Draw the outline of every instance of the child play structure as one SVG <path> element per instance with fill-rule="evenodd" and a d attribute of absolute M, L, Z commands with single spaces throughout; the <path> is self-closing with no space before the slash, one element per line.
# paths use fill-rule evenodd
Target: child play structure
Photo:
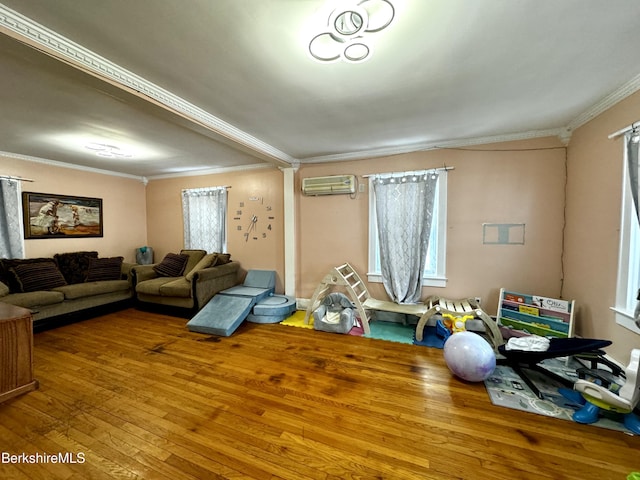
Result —
<path fill-rule="evenodd" d="M 362 323 L 365 334 L 370 333 L 369 321 L 370 317 L 368 311 L 373 310 L 413 315 L 419 317 L 416 329 L 416 340 L 421 341 L 423 337 L 423 330 L 430 318 L 437 314 L 460 318 L 471 316 L 480 320 L 484 323 L 486 335 L 496 350 L 503 342 L 502 336 L 495 321 L 480 308 L 474 299 L 450 300 L 435 296 L 428 297 L 424 304 L 398 304 L 393 302 L 375 299 L 371 297 L 366 286 L 361 278 L 348 262 L 340 266 L 332 268 L 319 284 L 312 297 L 306 311 L 304 323 L 308 324 L 310 318 L 313 313 L 321 304 L 325 297 L 331 293 L 336 287 L 344 289 L 355 306 Z"/>
<path fill-rule="evenodd" d="M 276 271 L 250 270 L 247 275 L 243 284 L 221 291 L 216 295 L 187 323 L 187 327 L 190 331 L 223 336 L 230 336 L 245 319 L 255 323 L 277 323 L 291 315 L 295 309 L 295 299 L 280 295 L 274 295 L 276 280 Z"/>

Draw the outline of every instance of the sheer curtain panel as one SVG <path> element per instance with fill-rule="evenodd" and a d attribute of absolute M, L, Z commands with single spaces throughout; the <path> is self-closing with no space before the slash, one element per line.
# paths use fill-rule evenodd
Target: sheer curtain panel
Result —
<path fill-rule="evenodd" d="M 21 202 L 20 198 L 21 192 L 20 182 L 12 179 L 0 179 L 0 257 L 5 258 L 24 258 L 24 249 L 23 230 L 21 218 Z"/>
<path fill-rule="evenodd" d="M 226 187 L 213 187 L 207 188 L 182 190 L 182 196 L 184 227 L 184 243 L 186 249 L 203 249 L 209 252 L 224 252 L 226 248 L 226 226 L 227 192 Z"/>
<path fill-rule="evenodd" d="M 639 152 L 640 154 L 640 135 L 634 130 L 625 135 L 626 156 L 632 197 L 635 209 L 636 217 L 640 223 L 640 211 L 639 207 L 640 189 Z M 634 319 L 637 327 L 640 328 L 640 289 L 637 298 L 638 302 L 635 309 L 634 315 Z"/>
<path fill-rule="evenodd" d="M 438 174 L 434 172 L 418 174 L 411 173 L 400 176 L 376 176 L 373 181 L 379 241 L 381 269 L 383 284 L 388 295 L 395 303 L 417 303 L 421 296 L 423 270 L 424 270 L 432 223 L 433 211 Z"/>
<path fill-rule="evenodd" d="M 637 216 L 640 222 L 640 212 L 638 203 L 640 194 L 640 182 L 639 161 L 640 139 L 640 134 L 634 131 L 626 135 L 625 137 L 627 160 L 629 172 L 629 177 L 631 184 L 631 191 L 634 202 Z"/>

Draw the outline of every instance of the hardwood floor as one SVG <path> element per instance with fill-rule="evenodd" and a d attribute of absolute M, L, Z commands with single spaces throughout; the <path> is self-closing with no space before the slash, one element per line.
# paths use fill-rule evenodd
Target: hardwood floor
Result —
<path fill-rule="evenodd" d="M 632 471 L 640 471 L 640 437 L 493 406 L 482 384 L 467 384 L 452 378 L 442 359 L 442 350 L 282 326 L 245 324 L 229 339 L 187 332 L 184 319 L 130 309 L 35 335 L 35 373 L 41 388 L 0 405 L 0 479 L 50 479 L 135 478 L 148 479 L 238 479 L 624 479 Z M 59 454 L 79 463 L 6 463 L 7 455 Z"/>

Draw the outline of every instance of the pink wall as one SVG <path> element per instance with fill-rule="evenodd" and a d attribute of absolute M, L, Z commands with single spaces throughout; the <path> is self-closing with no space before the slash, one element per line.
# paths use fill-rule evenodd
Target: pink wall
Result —
<path fill-rule="evenodd" d="M 297 274 L 296 297 L 310 298 L 317 284 L 330 268 L 348 261 L 364 276 L 367 270 L 368 216 L 368 192 L 360 193 L 353 199 L 346 195 L 308 197 L 300 194 L 300 184 L 303 177 L 348 173 L 358 175 L 361 182 L 367 182 L 360 176 L 370 173 L 430 168 L 445 165 L 456 167 L 449 174 L 447 288 L 424 288 L 424 295 L 435 294 L 455 298 L 481 296 L 487 311 L 495 313 L 499 289 L 505 287 L 515 290 L 551 296 L 559 296 L 561 281 L 561 259 L 565 174 L 565 150 L 555 137 L 479 147 L 481 151 L 445 150 L 422 152 L 368 160 L 302 166 L 296 175 L 297 232 Z M 283 291 L 284 260 L 283 213 L 283 173 L 276 169 L 256 169 L 219 174 L 152 180 L 147 187 L 147 209 L 148 243 L 155 249 L 157 261 L 168 252 L 178 251 L 183 245 L 183 234 L 180 191 L 184 188 L 229 185 L 229 235 L 228 250 L 244 269 L 271 269 L 278 273 L 277 291 Z M 267 238 L 245 240 L 234 219 L 239 203 L 253 197 L 264 198 L 264 202 L 272 205 L 274 214 L 273 228 Z M 524 223 L 526 227 L 525 245 L 482 245 L 482 223 Z M 382 285 L 373 283 L 368 286 L 374 298 L 387 298 Z"/>
<path fill-rule="evenodd" d="M 482 146 L 467 150 L 435 150 L 369 160 L 329 164 L 303 165 L 297 175 L 299 184 L 304 177 L 339 174 L 356 174 L 361 182 L 367 182 L 360 176 L 371 173 L 432 168 L 445 165 L 456 167 L 449 173 L 448 190 L 447 274 L 448 282 L 445 288 L 423 288 L 424 296 L 434 294 L 452 298 L 481 296 L 487 311 L 495 314 L 500 287 L 550 296 L 560 295 L 565 172 L 565 150 L 555 137 L 535 140 Z M 309 298 L 318 283 L 331 267 L 348 262 L 364 277 L 367 271 L 368 215 L 368 191 L 352 199 L 347 195 L 316 197 L 299 196 L 298 223 L 298 297 Z M 524 245 L 482 245 L 482 223 L 525 223 L 526 237 Z M 368 284 L 372 297 L 387 299 L 381 284 Z"/>
<path fill-rule="evenodd" d="M 149 245 L 154 248 L 156 262 L 161 260 L 166 253 L 179 251 L 184 246 L 184 232 L 182 218 L 181 189 L 219 186 L 230 186 L 228 193 L 228 252 L 232 254 L 232 259 L 239 261 L 243 270 L 256 269 L 275 270 L 277 274 L 276 292 L 283 292 L 284 277 L 283 196 L 283 173 L 275 168 L 266 168 L 216 174 L 153 180 L 147 185 L 147 217 Z M 252 212 L 258 216 L 258 238 L 254 239 L 252 234 L 247 242 L 244 236 Z M 271 230 L 267 230 L 264 222 L 268 221 L 272 224 Z M 238 216 L 238 210 L 242 210 L 243 214 Z M 244 202 L 245 207 L 240 207 L 240 202 Z M 267 211 L 267 206 L 271 206 L 271 212 Z M 269 220 L 269 216 L 275 217 Z"/>
<path fill-rule="evenodd" d="M 640 119 L 640 92 L 628 97 L 574 132 L 571 139 L 568 152 L 567 223 L 565 243 L 566 253 L 566 268 L 565 293 L 568 298 L 575 298 L 579 314 L 577 333 L 583 336 L 609 339 L 615 342 L 606 351 L 624 363 L 628 359 L 630 349 L 638 347 L 640 340 L 637 334 L 617 325 L 610 307 L 615 304 L 616 283 L 621 206 L 623 163 L 623 139 L 609 140 L 608 135 Z"/>
<path fill-rule="evenodd" d="M 103 237 L 90 238 L 36 239 L 25 240 L 25 257 L 45 257 L 58 253 L 82 250 L 97 250 L 101 256 L 123 256 L 127 262 L 135 261 L 135 248 L 146 244 L 146 210 L 145 185 L 139 180 L 126 177 L 109 175 L 50 165 L 36 162 L 0 157 L 0 174 L 18 176 L 33 179 L 33 183 L 22 182 L 22 191 L 103 198 Z"/>

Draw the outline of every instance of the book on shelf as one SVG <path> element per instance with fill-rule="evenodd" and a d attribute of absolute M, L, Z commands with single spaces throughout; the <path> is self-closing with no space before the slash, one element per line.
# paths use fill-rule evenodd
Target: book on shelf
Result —
<path fill-rule="evenodd" d="M 573 322 L 575 302 L 536 295 L 530 295 L 507 291 L 501 288 L 498 310 L 498 321 L 500 325 L 542 336 L 561 337 L 573 337 Z"/>

